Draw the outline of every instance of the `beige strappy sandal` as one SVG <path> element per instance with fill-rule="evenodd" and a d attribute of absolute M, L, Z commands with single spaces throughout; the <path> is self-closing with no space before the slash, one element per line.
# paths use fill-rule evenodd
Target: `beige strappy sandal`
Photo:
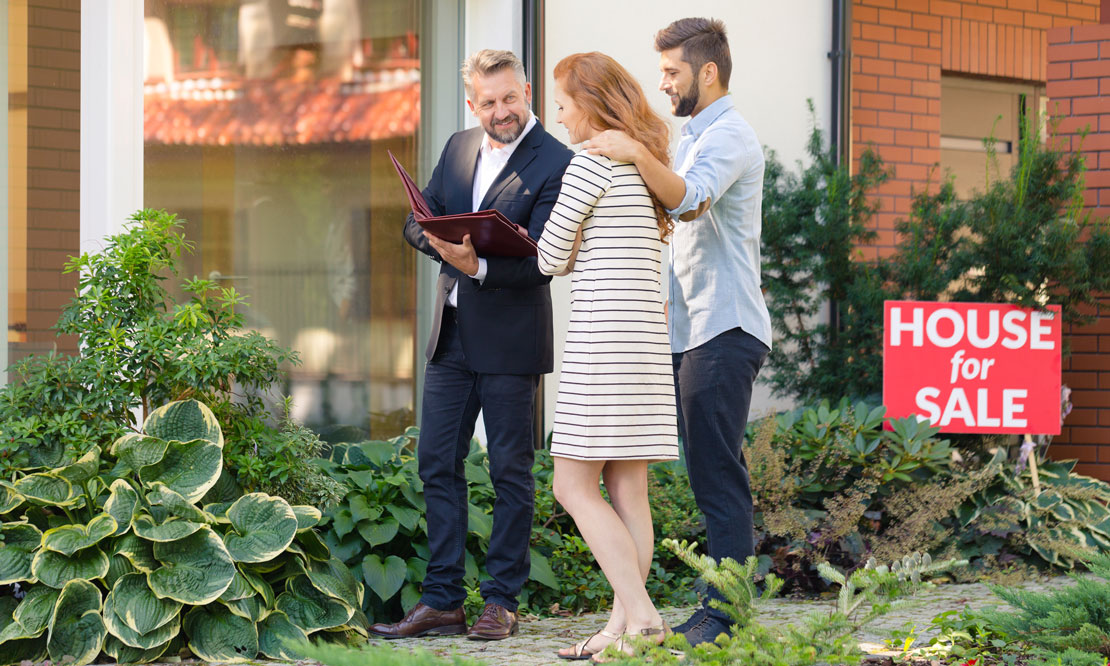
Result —
<path fill-rule="evenodd" d="M 672 631 L 670 629 L 664 621 L 663 623 L 657 626 L 643 628 L 632 634 L 626 632 L 621 634 L 613 644 L 617 650 L 627 655 L 633 655 L 626 648 L 626 644 L 633 636 L 640 637 L 647 637 L 661 635 L 661 637 L 655 644 L 660 645 Z M 601 654 L 596 652 L 591 658 L 591 663 L 609 663 L 616 660 L 598 658 Z"/>
<path fill-rule="evenodd" d="M 587 651 L 587 647 L 590 642 L 599 635 L 610 639 L 610 643 L 621 640 L 621 635 L 610 632 L 602 629 L 590 635 L 589 637 L 573 646 L 573 653 L 568 655 L 558 651 L 557 656 L 562 659 L 571 660 L 589 660 L 594 655 L 605 649 L 594 651 Z"/>

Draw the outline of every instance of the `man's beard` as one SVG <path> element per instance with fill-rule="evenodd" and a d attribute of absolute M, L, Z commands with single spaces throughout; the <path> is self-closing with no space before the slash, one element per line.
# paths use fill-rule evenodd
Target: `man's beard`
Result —
<path fill-rule="evenodd" d="M 700 85 L 699 80 L 695 79 L 686 95 L 679 93 L 678 100 L 673 112 L 676 117 L 686 117 L 691 115 L 698 103 L 700 98 Z"/>
<path fill-rule="evenodd" d="M 515 122 L 507 128 L 500 131 L 496 130 L 492 120 L 489 125 L 484 126 L 484 129 L 491 138 L 501 144 L 512 144 L 522 133 L 525 126 L 520 116 L 513 114 L 511 117 Z"/>

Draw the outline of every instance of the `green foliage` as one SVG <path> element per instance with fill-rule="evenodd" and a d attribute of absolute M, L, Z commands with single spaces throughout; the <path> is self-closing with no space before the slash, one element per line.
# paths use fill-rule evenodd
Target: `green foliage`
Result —
<path fill-rule="evenodd" d="M 1041 462 L 1039 471 L 1040 493 L 1034 488 L 1031 469 L 1027 468 L 1015 475 L 1003 450 L 998 450 L 984 468 L 987 473 L 983 489 L 972 495 L 957 511 L 961 540 L 960 551 L 969 557 L 1008 551 L 1024 557 L 1035 557 L 1050 565 L 1070 569 L 1088 554 L 1110 552 L 1110 484 L 1072 472 L 1077 461 Z"/>
<path fill-rule="evenodd" d="M 873 240 L 868 224 L 878 207 L 867 195 L 890 175 L 873 151 L 865 150 L 853 175 L 826 147 L 820 129 L 813 129 L 808 147 L 811 164 L 801 169 L 801 177 L 790 174 L 770 154 L 764 181 L 763 270 L 772 322 L 781 341 L 771 353 L 769 382 L 776 392 L 808 401 L 844 395 L 866 397 L 881 392 L 883 300 L 908 299 L 972 302 L 1005 302 L 1032 308 L 1047 302 L 1061 305 L 1065 324 L 1080 324 L 1091 320 L 1087 307 L 1096 304 L 1096 295 L 1110 290 L 1110 227 L 1082 211 L 1085 167 L 1082 156 L 1041 142 L 1036 118 L 1029 118 L 1020 141 L 1018 159 L 1009 177 L 991 183 L 965 201 L 957 198 L 951 179 L 915 194 L 909 216 L 898 222 L 895 253 L 882 259 L 863 254 L 859 246 Z M 825 302 L 831 302 L 836 325 L 816 315 Z"/>
<path fill-rule="evenodd" d="M 172 402 L 150 413 L 142 434 L 122 435 L 104 455 L 96 445 L 73 463 L 55 468 L 38 466 L 16 471 L 12 482 L 0 481 L 6 499 L 0 507 L 0 583 L 19 583 L 26 593 L 18 604 L 13 597 L 0 597 L 0 664 L 72 656 L 75 666 L 92 662 L 102 652 L 121 662 L 148 662 L 186 647 L 204 661 L 296 658 L 282 643 L 320 631 L 365 631 L 365 618 L 359 609 L 364 592 L 344 564 L 334 558 L 313 529 L 321 515 L 314 507 L 292 507 L 282 498 L 256 492 L 201 506 L 201 498 L 215 488 L 221 476 L 223 435 L 213 413 L 199 401 Z"/>
<path fill-rule="evenodd" d="M 640 645 L 635 656 L 620 659 L 623 664 L 747 664 L 773 666 L 805 666 L 819 664 L 857 664 L 862 656 L 852 635 L 902 602 L 902 598 L 923 586 L 922 578 L 937 574 L 961 563 L 954 561 L 934 562 L 927 556 L 907 556 L 894 566 L 876 565 L 873 561 L 847 576 L 824 562 L 820 568 L 833 584 L 840 586 L 835 609 L 811 613 L 798 624 L 762 624 L 757 621 L 759 606 L 776 595 L 782 586 L 782 581 L 771 573 L 764 578 L 762 593 L 757 584 L 758 559 L 752 556 L 742 565 L 728 559 L 720 563 L 694 552 L 694 546 L 667 539 L 664 544 L 721 592 L 726 602 L 714 601 L 714 605 L 728 614 L 735 622 L 731 636 L 720 637 L 717 642 L 690 647 L 680 635 L 669 638 L 662 647 Z M 606 651 L 617 656 L 613 648 Z"/>
<path fill-rule="evenodd" d="M 1073 585 L 1043 593 L 992 585 L 992 591 L 1017 611 L 1011 612 L 988 610 L 982 613 L 991 626 L 1014 637 L 1046 656 L 1072 650 L 1096 654 L 1103 663 L 1110 654 L 1110 553 L 1090 556 L 1085 562 L 1095 578 L 1072 573 Z"/>
<path fill-rule="evenodd" d="M 323 506 L 338 498 L 338 488 L 308 463 L 320 450 L 316 436 L 286 420 L 276 427 L 271 424 L 262 396 L 283 380 L 281 365 L 299 362 L 295 353 L 244 327 L 244 295 L 208 280 L 192 278 L 180 285 L 188 300 L 176 303 L 164 286 L 168 278 L 177 277 L 177 259 L 193 247 L 181 234 L 182 221 L 164 211 L 143 210 L 133 215 L 124 232 L 109 238 L 101 252 L 83 254 L 67 263 L 65 272 L 78 274 L 78 292 L 63 311 L 56 330 L 76 337 L 83 351 L 74 357 L 54 354 L 32 357 L 12 367 L 13 382 L 0 390 L 0 474 L 7 476 L 23 467 L 61 467 L 96 446 L 103 448 L 128 431 L 139 408 L 148 414 L 151 406 L 191 397 L 210 405 L 228 439 L 224 460 L 235 469 L 241 487 L 283 496 L 294 502 Z"/>
<path fill-rule="evenodd" d="M 777 341 L 769 357 L 769 383 L 777 393 L 795 396 L 804 400 L 875 394 L 881 382 L 882 302 L 887 296 L 878 266 L 863 259 L 859 246 L 876 239 L 870 223 L 879 206 L 867 194 L 890 177 L 877 154 L 867 149 L 862 155 L 855 173 L 837 164 L 836 152 L 825 148 L 823 133 L 815 126 L 806 147 L 811 164 L 794 176 L 768 151 L 764 177 L 761 267 L 768 306 Z M 830 299 L 841 306 L 836 327 L 820 319 L 818 313 Z"/>
<path fill-rule="evenodd" d="M 329 459 L 316 462 L 347 490 L 343 500 L 325 512 L 323 523 L 327 528 L 323 538 L 332 551 L 358 575 L 369 589 L 363 608 L 369 618 L 395 620 L 417 603 L 429 556 L 423 494 L 414 451 L 420 430 L 412 426 L 394 440 L 334 444 Z M 521 595 L 521 610 L 539 613 L 603 609 L 611 603 L 612 591 L 569 515 L 555 501 L 552 489 L 553 464 L 549 452 L 539 451 L 532 471 L 536 486 L 534 520 L 531 541 L 531 571 Z M 491 533 L 494 495 L 486 451 L 474 441 L 464 463 L 469 499 L 464 585 L 470 593 L 466 608 L 480 610 L 479 582 L 485 579 L 485 555 Z M 652 465 L 649 479 L 658 540 L 667 534 L 688 537 L 704 532 L 682 463 Z M 648 581 L 649 593 L 662 604 L 683 604 L 695 602 L 694 574 L 658 542 L 653 572 Z"/>

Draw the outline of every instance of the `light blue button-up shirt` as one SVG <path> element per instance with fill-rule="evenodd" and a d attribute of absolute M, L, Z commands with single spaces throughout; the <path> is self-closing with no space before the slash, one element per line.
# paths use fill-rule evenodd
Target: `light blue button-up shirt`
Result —
<path fill-rule="evenodd" d="M 686 192 L 680 205 L 670 212 L 676 218 L 709 198 L 711 206 L 703 215 L 689 222 L 676 221 L 670 244 L 669 324 L 672 352 L 681 353 L 699 346 L 726 331 L 738 326 L 770 347 L 772 339 L 770 318 L 760 287 L 760 253 L 761 209 L 764 166 L 763 150 L 754 131 L 735 108 L 731 95 L 726 95 L 707 106 L 683 126 L 675 157 L 676 173 L 685 180 Z"/>

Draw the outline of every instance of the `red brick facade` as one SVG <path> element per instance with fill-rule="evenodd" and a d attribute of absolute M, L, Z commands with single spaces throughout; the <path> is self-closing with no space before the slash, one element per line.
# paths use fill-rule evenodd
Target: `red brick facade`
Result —
<path fill-rule="evenodd" d="M 1083 151 L 1088 165 L 1086 202 L 1092 215 L 1103 218 L 1110 216 L 1110 24 L 1105 23 L 1048 30 L 1046 93 L 1062 118 L 1053 137 L 1067 148 Z M 1063 382 L 1073 389 L 1074 410 L 1066 421 L 1064 432 L 1052 445 L 1051 452 L 1054 457 L 1080 459 L 1082 472 L 1110 480 L 1110 299 L 1103 299 L 1096 313 L 1101 316 L 1092 325 L 1067 331 L 1073 354 L 1065 362 Z M 1086 137 L 1077 136 L 1086 131 Z"/>
<path fill-rule="evenodd" d="M 895 243 L 895 221 L 908 213 L 912 194 L 939 180 L 941 92 L 941 72 L 1044 84 L 1052 110 L 1069 117 L 1057 130 L 1070 140 L 1083 126 L 1091 129 L 1081 147 L 1088 157 L 1087 201 L 1096 215 L 1110 214 L 1110 25 L 1098 25 L 1108 0 L 854 0 L 852 10 L 852 61 L 851 98 L 853 158 L 857 160 L 867 146 L 873 146 L 893 170 L 893 178 L 877 191 L 882 207 L 874 225 L 879 237 L 874 245 L 864 248 L 866 258 L 877 258 L 890 251 Z M 1055 438 L 1050 455 L 1056 458 L 1079 458 L 1081 472 L 1110 480 L 1110 300 L 1104 300 L 1095 325 L 1065 332 L 1074 353 L 1066 363 L 1063 382 L 1072 388 L 1073 410 L 1060 437 Z"/>

